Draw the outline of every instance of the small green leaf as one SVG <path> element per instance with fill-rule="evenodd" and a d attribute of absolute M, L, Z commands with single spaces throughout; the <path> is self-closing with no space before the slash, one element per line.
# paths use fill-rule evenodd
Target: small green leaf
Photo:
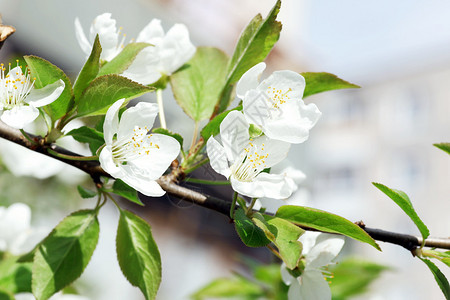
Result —
<path fill-rule="evenodd" d="M 394 201 L 410 218 L 415 224 L 419 230 L 424 240 L 430 235 L 429 231 L 426 225 L 422 221 L 419 217 L 414 209 L 412 204 L 409 198 L 403 191 L 392 189 L 382 184 L 373 182 L 372 184 Z"/>
<path fill-rule="evenodd" d="M 53 102 L 43 107 L 46 113 L 50 116 L 53 121 L 57 120 L 62 117 L 72 108 L 74 103 L 72 99 L 73 93 L 71 84 L 69 79 L 61 69 L 44 59 L 39 57 L 30 55 L 31 56 L 23 56 L 31 72 L 31 77 L 36 78 L 34 85 L 38 89 L 53 83 L 60 79 L 64 81 L 65 87 L 60 96 Z"/>
<path fill-rule="evenodd" d="M 193 299 L 198 300 L 208 299 L 215 298 L 213 299 L 222 298 L 227 299 L 231 298 L 236 299 L 263 299 L 260 297 L 264 296 L 264 291 L 262 287 L 251 281 L 241 276 L 236 276 L 232 278 L 220 278 L 213 281 L 207 285 L 202 288 L 190 297 Z"/>
<path fill-rule="evenodd" d="M 446 152 L 446 153 L 450 154 L 450 143 L 435 143 L 437 144 L 432 144 L 436 147 Z"/>
<path fill-rule="evenodd" d="M 16 257 L 9 257 L 0 261 L 0 290 L 7 291 L 13 294 L 24 292 L 31 292 L 31 271 L 32 263 L 18 263 Z"/>
<path fill-rule="evenodd" d="M 419 257 L 428 267 L 434 276 L 436 281 L 438 284 L 444 295 L 447 300 L 450 300 L 450 286 L 448 281 L 446 277 L 445 276 L 434 263 L 427 259 L 421 258 Z"/>
<path fill-rule="evenodd" d="M 36 251 L 32 271 L 32 289 L 33 293 L 38 300 L 45 300 L 75 280 L 82 274 L 88 263 L 96 247 L 99 235 L 99 226 L 96 210 L 83 210 L 72 213 L 57 225 L 47 238 L 43 242 Z"/>
<path fill-rule="evenodd" d="M 275 216 L 286 220 L 298 225 L 313 228 L 325 232 L 336 233 L 341 234 L 362 242 L 370 244 L 378 250 L 381 250 L 378 244 L 362 229 L 357 225 L 346 219 L 340 216 L 324 211 L 312 208 L 299 206 L 286 205 L 279 208 Z"/>
<path fill-rule="evenodd" d="M 102 66 L 98 75 L 101 76 L 111 74 L 119 74 L 125 71 L 131 64 L 139 53 L 141 51 L 145 48 L 149 46 L 154 46 L 147 43 L 140 43 L 130 43 L 126 46 L 124 48 L 114 59 Z"/>
<path fill-rule="evenodd" d="M 95 191 L 90 190 L 85 188 L 78 184 L 77 189 L 81 197 L 87 199 L 95 197 L 97 194 L 97 192 Z"/>
<path fill-rule="evenodd" d="M 116 247 L 119 264 L 124 275 L 131 284 L 138 287 L 142 292 L 147 300 L 155 298 L 161 281 L 161 258 L 156 244 L 153 239 L 150 226 L 142 219 L 130 212 L 124 210 L 120 212 L 120 216 L 116 240 Z"/>
<path fill-rule="evenodd" d="M 265 19 L 259 14 L 255 16 L 241 34 L 232 57 L 228 66 L 226 81 L 222 89 L 220 100 L 215 109 L 214 115 L 223 112 L 229 106 L 234 83 L 238 81 L 245 72 L 255 65 L 263 61 L 269 53 L 279 38 L 282 26 L 276 19 L 282 2 L 278 0 Z"/>
<path fill-rule="evenodd" d="M 144 205 L 139 198 L 136 190 L 126 184 L 126 183 L 119 179 L 116 179 L 113 185 L 113 193 L 114 193 L 131 201 L 139 205 L 144 206 Z"/>
<path fill-rule="evenodd" d="M 80 97 L 83 92 L 87 87 L 92 80 L 96 78 L 100 68 L 100 57 L 102 50 L 99 40 L 98 34 L 97 33 L 93 46 L 91 53 L 85 64 L 79 74 L 74 85 L 74 93 L 75 101 L 77 104 Z"/>
<path fill-rule="evenodd" d="M 107 75 L 95 78 L 84 91 L 79 100 L 78 104 L 77 117 L 99 115 L 105 114 L 108 108 L 119 99 L 125 98 L 127 101 L 140 96 L 153 90 L 153 88 L 147 87 L 118 75 Z"/>
<path fill-rule="evenodd" d="M 11 293 L 7 291 L 0 290 L 0 300 L 15 300 L 14 295 Z"/>
<path fill-rule="evenodd" d="M 254 223 L 265 232 L 267 238 L 275 244 L 279 251 L 281 257 L 288 268 L 293 269 L 297 267 L 302 251 L 302 244 L 297 240 L 304 232 L 304 230 L 293 224 L 283 219 L 255 213 L 253 220 Z"/>
<path fill-rule="evenodd" d="M 329 271 L 334 275 L 328 279 L 334 300 L 342 300 L 347 299 L 353 296 L 362 294 L 368 291 L 369 285 L 377 279 L 385 271 L 389 270 L 389 267 L 381 265 L 371 262 L 353 258 L 346 259 L 331 267 L 330 267 Z"/>
<path fill-rule="evenodd" d="M 176 133 L 174 133 L 164 128 L 155 128 L 151 130 L 153 131 L 151 132 L 155 133 L 162 134 L 170 136 L 176 139 L 180 144 L 181 149 L 183 149 L 183 138 L 180 134 Z"/>
<path fill-rule="evenodd" d="M 235 217 L 234 221 L 236 230 L 241 239 L 246 246 L 253 247 L 261 247 L 265 246 L 270 243 L 270 240 L 266 238 L 265 232 L 256 225 L 251 219 L 247 217 L 243 209 L 239 207 L 235 212 Z"/>
<path fill-rule="evenodd" d="M 226 111 L 221 113 L 213 118 L 201 131 L 201 135 L 206 142 L 211 136 L 215 136 L 220 133 L 220 125 L 223 120 L 228 114 L 230 112 L 234 110 L 242 111 L 242 107 L 240 104 L 239 106 L 231 110 Z"/>
<path fill-rule="evenodd" d="M 360 86 L 350 83 L 337 77 L 336 75 L 324 72 L 305 72 L 300 74 L 305 78 L 306 84 L 304 93 L 303 98 L 322 92 L 340 89 L 356 88 L 360 88 Z"/>
<path fill-rule="evenodd" d="M 194 56 L 188 61 L 186 66 L 182 68 L 171 76 L 170 80 L 175 99 L 187 115 L 195 121 L 200 121 L 209 118 L 213 112 L 215 106 L 219 100 L 220 92 L 225 80 L 228 57 L 224 52 L 216 48 L 210 47 L 198 47 Z"/>
<path fill-rule="evenodd" d="M 92 128 L 85 126 L 83 126 L 72 130 L 66 134 L 71 136 L 76 140 L 79 142 L 88 144 L 91 152 L 95 155 L 97 151 L 105 142 L 104 138 L 103 133 L 100 132 Z"/>
<path fill-rule="evenodd" d="M 425 256 L 435 258 L 439 260 L 445 264 L 450 267 L 450 251 L 442 252 L 434 250 L 428 249 L 424 250 L 423 248 L 422 251 L 423 256 Z"/>

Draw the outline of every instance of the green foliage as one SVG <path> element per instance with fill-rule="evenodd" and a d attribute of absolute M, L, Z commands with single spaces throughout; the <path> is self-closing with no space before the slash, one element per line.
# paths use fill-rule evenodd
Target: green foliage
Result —
<path fill-rule="evenodd" d="M 151 132 L 155 133 L 162 134 L 170 136 L 174 138 L 179 142 L 181 149 L 183 149 L 183 138 L 180 134 L 171 132 L 167 129 L 163 128 L 155 128 L 151 130 L 153 131 Z"/>
<path fill-rule="evenodd" d="M 272 49 L 275 43 L 278 41 L 282 26 L 276 19 L 282 2 L 278 0 L 268 15 L 264 20 L 260 14 L 255 16 L 241 34 L 232 57 L 228 65 L 226 80 L 225 85 L 223 86 L 219 102 L 215 109 L 214 115 L 223 112 L 228 106 L 231 100 L 231 96 L 233 88 L 233 84 L 237 82 L 245 72 L 255 65 L 263 61 Z"/>
<path fill-rule="evenodd" d="M 293 269 L 297 267 L 302 251 L 302 244 L 297 240 L 304 232 L 304 230 L 293 224 L 283 219 L 255 213 L 254 216 L 253 221 L 257 226 L 263 230 L 269 240 L 275 244 L 279 251 L 281 257 L 288 268 Z"/>
<path fill-rule="evenodd" d="M 38 89 L 53 83 L 60 79 L 64 81 L 65 87 L 58 99 L 51 103 L 43 107 L 46 113 L 50 116 L 53 121 L 55 121 L 62 117 L 72 108 L 73 104 L 72 98 L 73 94 L 72 87 L 70 81 L 63 71 L 51 63 L 44 59 L 36 56 L 31 55 L 29 56 L 23 56 L 31 72 L 31 76 L 36 78 L 34 85 Z"/>
<path fill-rule="evenodd" d="M 247 216 L 242 208 L 238 208 L 235 212 L 235 218 L 234 220 L 235 228 L 239 236 L 245 245 L 249 247 L 260 247 L 265 246 L 270 243 L 270 240 L 266 238 L 265 232 L 260 228 Z"/>
<path fill-rule="evenodd" d="M 346 219 L 340 216 L 324 211 L 312 208 L 299 206 L 286 205 L 279 208 L 275 216 L 281 218 L 298 225 L 313 228 L 325 232 L 336 233 L 344 235 L 373 246 L 378 250 L 381 250 L 378 244 L 362 229 L 357 225 Z"/>
<path fill-rule="evenodd" d="M 98 115 L 105 114 L 109 107 L 118 100 L 124 98 L 128 101 L 132 99 L 140 96 L 153 90 L 152 88 L 144 86 L 119 75 L 106 75 L 95 78 L 84 91 L 78 102 L 77 117 Z"/>
<path fill-rule="evenodd" d="M 422 221 L 419 217 L 414 209 L 412 204 L 409 198 L 403 191 L 392 189 L 382 184 L 378 183 L 371 183 L 376 187 L 394 201 L 410 218 L 418 228 L 424 240 L 430 235 L 429 231 L 426 225 Z"/>
<path fill-rule="evenodd" d="M 10 257 L 0 261 L 0 290 L 9 292 L 13 294 L 24 292 L 31 292 L 31 271 L 32 263 L 18 263 L 16 257 Z"/>
<path fill-rule="evenodd" d="M 234 110 L 242 111 L 242 105 L 240 105 L 235 108 L 234 109 L 223 112 L 213 118 L 201 131 L 201 135 L 206 142 L 211 136 L 215 136 L 220 133 L 220 125 L 223 120 L 228 114 L 230 112 Z"/>
<path fill-rule="evenodd" d="M 230 299 L 231 297 L 234 299 L 252 299 L 256 300 L 261 298 L 264 294 L 262 287 L 255 283 L 243 277 L 239 276 L 237 276 L 230 278 L 220 278 L 213 281 L 201 289 L 191 296 L 192 299 L 199 300 L 215 298 L 221 298 Z"/>
<path fill-rule="evenodd" d="M 97 245 L 99 234 L 99 226 L 96 210 L 82 210 L 73 213 L 60 222 L 38 248 L 35 254 L 32 270 L 32 289 L 33 293 L 38 300 L 45 300 L 75 280 L 82 274 L 88 263 Z"/>
<path fill-rule="evenodd" d="M 432 144 L 436 147 L 444 151 L 449 154 L 450 154 L 450 143 L 438 143 L 436 144 Z"/>
<path fill-rule="evenodd" d="M 272 264 L 268 265 L 257 265 L 253 270 L 253 274 L 256 280 L 260 281 L 265 286 L 266 299 L 281 300 L 288 300 L 287 295 L 289 287 L 282 281 L 280 264 Z"/>
<path fill-rule="evenodd" d="M 15 300 L 14 295 L 12 293 L 5 291 L 4 291 L 0 289 L 0 300 Z"/>
<path fill-rule="evenodd" d="M 124 49 L 113 59 L 102 66 L 98 74 L 99 76 L 111 74 L 119 74 L 125 71 L 131 64 L 139 53 L 141 51 L 145 48 L 149 46 L 154 46 L 147 43 L 140 43 L 130 43 L 124 47 Z"/>
<path fill-rule="evenodd" d="M 116 247 L 119 264 L 124 275 L 131 284 L 138 287 L 142 292 L 147 300 L 155 298 L 161 281 L 161 258 L 156 244 L 153 239 L 150 226 L 142 219 L 128 211 L 121 211 L 118 228 L 116 242 Z"/>
<path fill-rule="evenodd" d="M 228 61 L 228 56 L 222 51 L 216 48 L 210 47 L 198 47 L 195 54 L 185 67 L 182 68 L 170 77 L 171 84 L 175 99 L 187 115 L 195 121 L 200 121 L 208 118 L 212 115 L 214 108 L 218 101 L 220 94 L 220 89 L 224 84 L 226 73 L 226 69 Z"/>
<path fill-rule="evenodd" d="M 88 144 L 91 152 L 95 155 L 97 151 L 105 142 L 104 138 L 103 133 L 96 130 L 90 127 L 84 126 L 80 127 L 72 130 L 66 134 L 71 136 L 76 140 L 79 142 Z"/>
<path fill-rule="evenodd" d="M 95 191 L 90 190 L 85 188 L 78 184 L 77 189 L 81 197 L 87 199 L 95 197 L 97 194 L 97 192 Z"/>
<path fill-rule="evenodd" d="M 371 262 L 352 258 L 341 261 L 328 270 L 334 275 L 330 278 L 329 278 L 332 295 L 332 300 L 345 300 L 352 296 L 359 295 L 367 292 L 369 285 L 374 281 L 385 271 L 389 270 L 388 267 Z"/>
<path fill-rule="evenodd" d="M 127 185 L 126 183 L 119 179 L 116 179 L 113 185 L 113 193 L 114 193 L 131 201 L 139 205 L 144 206 L 144 205 L 139 198 L 138 195 L 137 191 L 133 188 Z"/>
<path fill-rule="evenodd" d="M 434 263 L 427 259 L 421 258 L 419 257 L 428 267 L 432 273 L 435 278 L 435 279 L 447 300 L 450 300 L 450 286 L 448 281 L 446 277 L 445 276 Z"/>
<path fill-rule="evenodd" d="M 102 50 L 99 40 L 98 34 L 95 39 L 91 53 L 85 64 L 79 74 L 74 85 L 74 93 L 75 101 L 77 104 L 79 99 L 83 91 L 85 90 L 92 80 L 96 78 L 100 68 L 100 57 Z"/>
<path fill-rule="evenodd" d="M 300 74 L 305 78 L 306 84 L 304 93 L 303 98 L 319 93 L 327 91 L 342 89 L 355 88 L 360 88 L 360 86 L 350 83 L 337 77 L 336 75 L 324 72 L 305 72 Z"/>

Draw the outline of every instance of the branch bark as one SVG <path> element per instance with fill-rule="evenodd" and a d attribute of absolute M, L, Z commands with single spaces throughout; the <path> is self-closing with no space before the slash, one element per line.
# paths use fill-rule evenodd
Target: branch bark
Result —
<path fill-rule="evenodd" d="M 36 136 L 29 134 L 35 143 L 33 143 L 24 137 L 20 131 L 12 128 L 0 121 L 0 137 L 8 140 L 34 151 L 38 152 L 75 167 L 89 174 L 96 183 L 101 183 L 100 178 L 103 176 L 113 178 L 101 168 L 99 162 L 95 161 L 84 161 L 70 160 L 54 156 L 47 150 L 50 149 L 59 153 L 72 156 L 83 156 L 53 144 L 49 145 L 44 145 L 42 137 Z M 168 194 L 178 198 L 215 211 L 228 216 L 231 208 L 231 202 L 212 196 L 200 193 L 178 185 L 174 180 L 173 176 L 166 175 L 157 180 L 160 185 Z M 401 246 L 414 254 L 414 250 L 422 245 L 422 238 L 415 236 L 366 227 L 364 223 L 360 221 L 355 223 L 358 225 L 370 235 L 373 239 Z M 450 239 L 429 238 L 425 240 L 425 246 L 446 249 L 450 249 Z"/>

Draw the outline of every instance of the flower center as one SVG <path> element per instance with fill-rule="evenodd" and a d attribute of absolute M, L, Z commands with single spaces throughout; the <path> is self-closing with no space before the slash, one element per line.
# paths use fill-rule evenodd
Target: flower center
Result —
<path fill-rule="evenodd" d="M 268 167 L 266 164 L 265 159 L 270 155 L 264 149 L 265 144 L 263 143 L 259 146 L 251 140 L 248 145 L 244 150 L 239 159 L 231 166 L 231 170 L 234 177 L 238 180 L 244 182 L 251 182 L 261 172 Z"/>
<path fill-rule="evenodd" d="M 148 135 L 147 134 L 149 130 L 147 126 L 143 128 L 135 126 L 131 135 L 121 139 L 117 139 L 113 141 L 112 146 L 112 152 L 113 160 L 117 165 L 121 164 L 125 164 L 129 161 L 135 160 L 136 159 L 150 154 L 151 149 L 159 149 L 159 146 L 151 141 L 152 134 Z"/>
<path fill-rule="evenodd" d="M 11 109 L 14 107 L 23 105 L 27 104 L 24 101 L 27 96 L 30 92 L 34 84 L 35 78 L 32 82 L 30 79 L 30 72 L 27 68 L 26 77 L 21 70 L 17 59 L 17 66 L 19 71 L 14 74 L 11 74 L 11 63 L 9 66 L 8 74 L 5 76 L 6 69 L 3 64 L 0 64 L 0 109 Z"/>
<path fill-rule="evenodd" d="M 267 100 L 271 103 L 272 107 L 277 109 L 288 100 L 290 99 L 288 93 L 292 91 L 291 87 L 285 92 L 283 92 L 283 90 L 272 87 L 269 86 L 266 92 L 268 96 Z"/>

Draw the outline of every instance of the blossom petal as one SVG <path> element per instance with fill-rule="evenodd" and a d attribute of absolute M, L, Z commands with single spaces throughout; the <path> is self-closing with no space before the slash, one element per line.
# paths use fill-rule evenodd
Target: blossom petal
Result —
<path fill-rule="evenodd" d="M 243 99 L 244 99 L 246 92 L 257 88 L 259 84 L 259 79 L 261 75 L 266 67 L 266 63 L 262 62 L 250 68 L 247 72 L 246 71 L 238 82 L 236 88 L 236 93 L 238 98 Z"/>
<path fill-rule="evenodd" d="M 17 237 L 19 235 L 30 228 L 31 215 L 31 211 L 28 205 L 21 203 L 14 203 L 7 208 L 0 211 L 0 240 L 3 240 L 6 244 L 7 247 L 11 245 Z"/>
<path fill-rule="evenodd" d="M 157 19 L 154 19 L 150 22 L 144 27 L 138 35 L 136 42 L 143 42 L 152 44 L 156 45 L 155 44 L 159 43 L 164 36 L 164 31 L 161 25 L 161 20 Z"/>
<path fill-rule="evenodd" d="M 158 113 L 158 105 L 154 103 L 143 102 L 139 102 L 136 106 L 129 108 L 122 114 L 118 130 L 118 138 L 119 140 L 132 134 L 135 127 L 143 128 L 147 127 L 149 132 L 152 127 L 156 117 Z"/>
<path fill-rule="evenodd" d="M 162 42 L 158 46 L 160 53 L 161 64 L 162 70 L 165 74 L 169 75 L 176 71 L 183 65 L 195 54 L 196 48 L 191 42 L 189 36 L 189 32 L 186 26 L 182 24 L 175 24 L 167 33 Z"/>
<path fill-rule="evenodd" d="M 124 173 L 121 167 L 122 166 L 117 166 L 115 162 L 113 161 L 113 157 L 111 147 L 111 145 L 106 145 L 102 150 L 100 153 L 99 158 L 100 164 L 102 168 L 103 169 L 113 177 L 116 178 L 120 178 L 122 177 Z"/>
<path fill-rule="evenodd" d="M 144 154 L 137 159 L 129 162 L 130 167 L 134 169 L 133 173 L 140 173 L 144 177 L 150 180 L 155 180 L 162 176 L 169 167 L 172 161 L 176 159 L 180 151 L 180 145 L 178 141 L 172 137 L 161 134 L 151 134 L 149 140 L 153 146 L 158 145 L 154 148 L 150 148 L 148 154 Z M 124 166 L 124 170 L 128 170 L 128 166 Z"/>
<path fill-rule="evenodd" d="M 250 182 L 246 182 L 240 181 L 236 179 L 232 176 L 230 178 L 231 184 L 234 190 L 239 193 L 246 196 L 259 198 L 261 197 L 265 197 L 277 199 L 281 199 L 288 198 L 292 194 L 292 190 L 289 185 L 285 180 L 285 176 L 276 174 L 270 174 L 263 172 L 256 176 L 254 180 Z"/>
<path fill-rule="evenodd" d="M 47 105 L 54 101 L 60 96 L 63 91 L 65 87 L 65 82 L 60 79 L 53 83 L 49 84 L 44 87 L 40 89 L 32 89 L 29 95 L 25 98 L 25 102 L 29 103 L 35 107 L 39 107 Z"/>
<path fill-rule="evenodd" d="M 94 40 L 98 33 L 100 42 L 102 49 L 101 58 L 107 61 L 111 60 L 122 50 L 118 46 L 118 38 L 119 38 L 116 26 L 116 20 L 111 18 L 111 13 L 103 13 L 95 18 L 90 28 L 90 40 Z"/>
<path fill-rule="evenodd" d="M 231 111 L 223 120 L 220 125 L 220 133 L 222 144 L 223 145 L 229 161 L 232 162 L 238 157 L 248 143 L 249 141 L 249 133 L 248 131 L 249 125 L 245 119 L 244 115 L 238 111 Z"/>
<path fill-rule="evenodd" d="M 306 256 L 306 269 L 312 269 L 322 267 L 327 265 L 331 263 L 334 258 L 338 255 L 342 248 L 345 242 L 344 237 L 336 235 L 322 233 L 316 238 L 316 243 Z"/>
<path fill-rule="evenodd" d="M 303 247 L 302 253 L 303 255 L 307 255 L 311 250 L 314 246 L 316 242 L 317 237 L 320 235 L 320 232 L 318 232 L 306 231 L 305 233 L 300 236 L 299 241 L 302 243 Z"/>
<path fill-rule="evenodd" d="M 305 270 L 303 274 L 299 277 L 300 283 L 298 286 L 298 290 L 299 294 L 295 298 L 291 298 L 291 292 L 289 289 L 288 295 L 288 299 L 309 300 L 330 300 L 332 295 L 329 285 L 320 271 L 314 270 Z"/>
<path fill-rule="evenodd" d="M 127 174 L 127 176 L 120 178 L 122 180 L 130 186 L 146 196 L 154 197 L 158 197 L 162 196 L 166 193 L 160 186 L 156 181 L 142 178 L 134 176 L 128 176 Z"/>
<path fill-rule="evenodd" d="M 295 72 L 288 70 L 274 71 L 267 79 L 263 80 L 259 86 L 258 85 L 258 90 L 266 92 L 273 89 L 281 91 L 282 93 L 286 93 L 286 96 L 290 99 L 301 99 L 306 85 L 305 80 L 303 76 Z"/>
<path fill-rule="evenodd" d="M 291 143 L 301 143 L 307 140 L 309 136 L 309 131 L 317 122 L 321 115 L 321 113 L 315 104 L 304 105 L 303 100 L 298 100 L 281 105 L 281 113 L 277 117 L 267 121 L 263 125 L 263 131 L 268 137 L 277 139 Z"/>
<path fill-rule="evenodd" d="M 296 278 L 291 275 L 287 269 L 286 264 L 283 262 L 281 265 L 281 271 L 280 269 L 281 277 L 283 281 L 286 285 L 290 285 L 294 283 L 296 280 Z"/>
<path fill-rule="evenodd" d="M 32 106 L 17 106 L 9 110 L 4 111 L 0 118 L 6 124 L 17 129 L 21 129 L 28 124 L 34 121 L 39 115 L 38 109 Z"/>
<path fill-rule="evenodd" d="M 103 128 L 105 141 L 107 145 L 111 145 L 112 144 L 113 136 L 118 132 L 119 128 L 119 119 L 118 115 L 120 107 L 122 106 L 125 100 L 126 99 L 120 99 L 115 102 L 108 110 L 106 114 L 104 123 Z"/>
<path fill-rule="evenodd" d="M 20 66 L 16 66 L 8 72 L 7 76 L 9 80 L 13 82 L 17 80 L 18 79 L 22 79 L 23 75 L 23 74 L 22 70 Z"/>
<path fill-rule="evenodd" d="M 161 77 L 161 73 L 159 70 L 159 64 L 160 60 L 158 50 L 154 47 L 150 46 L 145 48 L 137 55 L 135 59 L 128 68 L 128 69 L 123 72 L 122 76 L 126 77 L 141 84 L 146 85 L 156 82 Z"/>
<path fill-rule="evenodd" d="M 224 148 L 214 137 L 210 137 L 207 142 L 207 154 L 210 160 L 210 164 L 213 170 L 229 179 L 231 172 L 228 163 L 227 156 Z"/>
<path fill-rule="evenodd" d="M 89 42 L 84 32 L 78 17 L 75 20 L 75 30 L 76 38 L 82 50 L 86 55 L 90 55 L 91 50 L 92 46 Z"/>
<path fill-rule="evenodd" d="M 280 119 L 281 115 L 281 111 L 273 106 L 272 100 L 268 97 L 266 93 L 255 89 L 248 91 L 243 99 L 243 112 L 246 119 L 249 123 L 264 127 L 272 119 Z"/>
<path fill-rule="evenodd" d="M 286 158 L 288 154 L 291 144 L 286 142 L 268 138 L 267 136 L 262 136 L 253 140 L 252 144 L 253 144 L 256 150 L 257 148 L 259 153 L 268 153 L 267 157 L 264 159 L 266 167 L 269 168 L 277 164 Z"/>

